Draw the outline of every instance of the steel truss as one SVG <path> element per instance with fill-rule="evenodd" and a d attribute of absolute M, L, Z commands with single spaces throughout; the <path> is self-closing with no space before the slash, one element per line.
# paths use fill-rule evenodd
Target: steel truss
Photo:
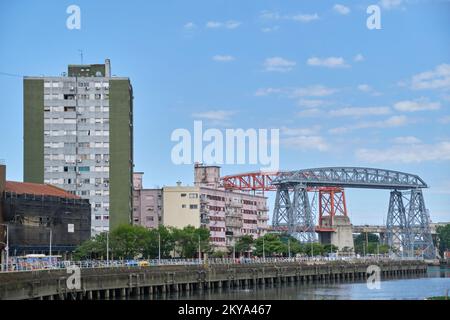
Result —
<path fill-rule="evenodd" d="M 430 229 L 430 222 L 429 213 L 425 206 L 423 194 L 421 189 L 414 189 L 409 191 L 401 192 L 397 190 L 391 192 L 387 222 L 387 233 L 388 245 L 398 249 L 403 255 L 414 256 L 423 256 L 424 258 L 433 259 L 435 256 L 435 251 Z"/>
<path fill-rule="evenodd" d="M 274 229 L 277 230 L 284 229 L 291 235 L 303 242 L 315 242 L 316 240 L 315 227 L 313 214 L 306 187 L 302 185 L 288 186 L 290 185 L 280 185 L 277 191 L 275 202 L 273 225 Z"/>

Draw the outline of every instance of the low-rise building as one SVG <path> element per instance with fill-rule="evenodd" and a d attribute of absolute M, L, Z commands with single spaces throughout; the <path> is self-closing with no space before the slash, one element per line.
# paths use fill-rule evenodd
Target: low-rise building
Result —
<path fill-rule="evenodd" d="M 143 226 L 150 229 L 158 227 L 162 220 L 162 189 L 147 189 L 143 188 L 143 172 L 138 172 L 133 174 L 133 224 Z"/>
<path fill-rule="evenodd" d="M 142 184 L 143 173 L 134 173 L 134 223 L 149 228 L 155 228 L 160 224 L 180 228 L 190 225 L 196 227 L 207 227 L 210 231 L 210 241 L 215 249 L 224 251 L 231 248 L 239 238 L 245 235 L 250 235 L 255 239 L 266 234 L 269 228 L 268 223 L 268 213 L 267 198 L 261 195 L 244 192 L 226 190 L 220 184 L 220 166 L 207 166 L 196 164 L 194 170 L 194 186 L 183 186 L 180 181 L 176 186 L 168 186 L 161 189 L 143 189 Z"/>
<path fill-rule="evenodd" d="M 91 213 L 89 200 L 83 199 L 60 188 L 46 184 L 27 183 L 6 181 L 5 166 L 0 164 L 0 186 L 2 186 L 0 202 L 0 214 L 2 223 L 7 225 L 9 242 L 9 255 L 13 256 L 34 253 L 49 253 L 51 244 L 52 254 L 63 254 L 72 252 L 81 243 L 90 238 L 91 230 Z M 2 236 L 0 243 L 6 243 Z M 6 234 L 1 231 L 1 235 Z"/>
<path fill-rule="evenodd" d="M 163 214 L 162 223 L 166 226 L 181 228 L 188 226 L 192 226 L 198 229 L 201 225 L 200 208 L 200 200 L 199 198 L 200 188 L 192 186 L 183 186 L 179 182 L 177 186 L 169 187 L 163 187 L 162 191 L 163 195 Z"/>

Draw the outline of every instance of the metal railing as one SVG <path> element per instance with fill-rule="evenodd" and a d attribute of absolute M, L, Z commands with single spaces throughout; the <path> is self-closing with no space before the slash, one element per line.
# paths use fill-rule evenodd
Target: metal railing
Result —
<path fill-rule="evenodd" d="M 29 263 L 25 262 L 11 263 L 7 266 L 3 263 L 0 273 L 13 272 L 27 272 L 41 270 L 52 270 L 65 269 L 69 267 L 75 266 L 81 269 L 110 268 L 149 268 L 159 266 L 165 266 L 176 265 L 180 266 L 195 265 L 203 265 L 260 264 L 300 263 L 311 264 L 321 264 L 326 262 L 337 261 L 352 263 L 382 262 L 403 261 L 423 261 L 423 258 L 374 256 L 370 257 L 321 257 L 302 257 L 282 258 L 278 257 L 258 258 L 220 258 L 198 259 L 169 259 L 129 260 L 116 260 L 106 261 L 102 260 L 72 261 L 62 261 L 54 263 L 44 262 L 37 262 Z"/>

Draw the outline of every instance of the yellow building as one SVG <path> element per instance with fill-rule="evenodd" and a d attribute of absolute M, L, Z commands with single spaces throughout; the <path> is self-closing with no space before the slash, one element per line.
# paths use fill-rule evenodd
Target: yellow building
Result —
<path fill-rule="evenodd" d="M 163 226 L 170 226 L 179 228 L 183 228 L 189 225 L 198 228 L 200 227 L 200 199 L 199 195 L 200 189 L 199 187 L 185 186 L 177 185 L 179 186 L 167 187 L 163 187 Z"/>

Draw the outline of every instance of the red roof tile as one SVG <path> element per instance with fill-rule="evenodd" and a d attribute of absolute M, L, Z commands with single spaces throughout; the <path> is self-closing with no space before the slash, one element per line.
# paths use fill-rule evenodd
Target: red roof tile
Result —
<path fill-rule="evenodd" d="M 5 186 L 5 191 L 9 192 L 13 192 L 19 194 L 25 194 L 42 195 L 74 199 L 81 199 L 81 198 L 53 185 L 45 184 L 28 183 L 20 182 L 6 181 Z"/>

